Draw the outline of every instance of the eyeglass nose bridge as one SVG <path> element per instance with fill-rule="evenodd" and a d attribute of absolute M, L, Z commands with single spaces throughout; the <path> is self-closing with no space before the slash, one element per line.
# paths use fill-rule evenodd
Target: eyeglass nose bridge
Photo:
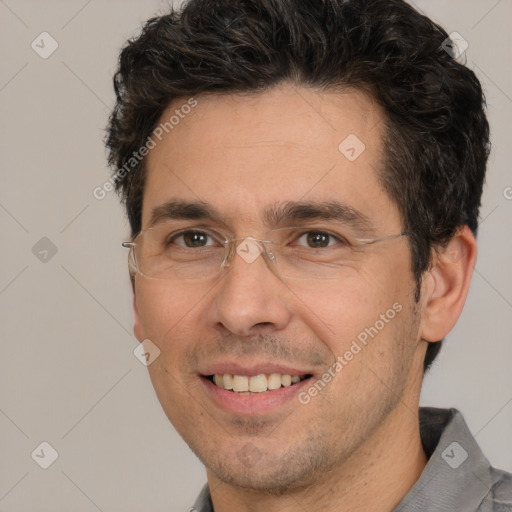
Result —
<path fill-rule="evenodd" d="M 223 242 L 226 248 L 224 259 L 221 265 L 221 268 L 230 268 L 236 252 L 247 264 L 253 263 L 261 254 L 269 264 L 275 264 L 276 256 L 272 248 L 272 241 L 257 239 L 251 236 L 246 237 L 242 237 L 230 239 Z"/>

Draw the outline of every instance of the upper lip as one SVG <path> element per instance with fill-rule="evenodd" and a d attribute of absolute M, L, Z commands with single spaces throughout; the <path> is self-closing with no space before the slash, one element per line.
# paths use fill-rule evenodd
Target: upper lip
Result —
<path fill-rule="evenodd" d="M 214 363 L 208 364 L 203 371 L 198 372 L 204 376 L 208 376 L 216 374 L 225 374 L 251 376 L 262 374 L 268 375 L 274 373 L 285 375 L 297 375 L 301 376 L 303 375 L 312 374 L 312 372 L 301 368 L 291 366 L 284 364 L 265 362 L 250 365 L 223 361 L 225 362 Z"/>

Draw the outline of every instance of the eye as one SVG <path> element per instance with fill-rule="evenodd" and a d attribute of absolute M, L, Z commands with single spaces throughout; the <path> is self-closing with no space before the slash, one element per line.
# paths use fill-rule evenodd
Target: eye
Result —
<path fill-rule="evenodd" d="M 174 235 L 168 238 L 166 245 L 174 244 L 182 247 L 193 248 L 197 248 L 215 245 L 216 243 L 213 237 L 209 234 L 205 232 L 201 231 L 185 231 Z"/>
<path fill-rule="evenodd" d="M 309 231 L 302 234 L 297 238 L 297 245 L 306 246 L 310 248 L 319 249 L 333 246 L 339 244 L 343 245 L 347 245 L 347 241 L 340 237 L 324 231 L 318 231 Z"/>

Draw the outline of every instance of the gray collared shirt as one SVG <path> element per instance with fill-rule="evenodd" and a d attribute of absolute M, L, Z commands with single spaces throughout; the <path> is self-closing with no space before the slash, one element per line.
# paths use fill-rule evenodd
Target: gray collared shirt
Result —
<path fill-rule="evenodd" d="M 422 443 L 429 460 L 421 476 L 393 512 L 512 512 L 512 474 L 493 468 L 483 454 L 469 430 L 460 412 L 454 409 L 420 408 L 420 431 Z M 205 485 L 190 512 L 214 512 L 208 485 Z"/>

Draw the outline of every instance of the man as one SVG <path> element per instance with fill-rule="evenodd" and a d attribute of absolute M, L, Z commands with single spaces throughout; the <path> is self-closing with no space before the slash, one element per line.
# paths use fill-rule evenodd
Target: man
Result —
<path fill-rule="evenodd" d="M 453 59 L 453 45 L 445 31 L 400 0 L 257 0 L 192 0 L 179 11 L 148 21 L 141 35 L 123 49 L 115 82 L 117 103 L 110 120 L 107 144 L 115 171 L 112 179 L 125 202 L 131 226 L 130 269 L 134 292 L 135 334 L 145 347 L 152 382 L 167 417 L 206 467 L 208 482 L 193 508 L 198 512 L 257 511 L 495 511 L 512 509 L 512 476 L 489 466 L 457 410 L 418 409 L 422 378 L 463 309 L 476 257 L 475 233 L 488 152 L 488 129 L 481 86 L 473 73 Z"/>

